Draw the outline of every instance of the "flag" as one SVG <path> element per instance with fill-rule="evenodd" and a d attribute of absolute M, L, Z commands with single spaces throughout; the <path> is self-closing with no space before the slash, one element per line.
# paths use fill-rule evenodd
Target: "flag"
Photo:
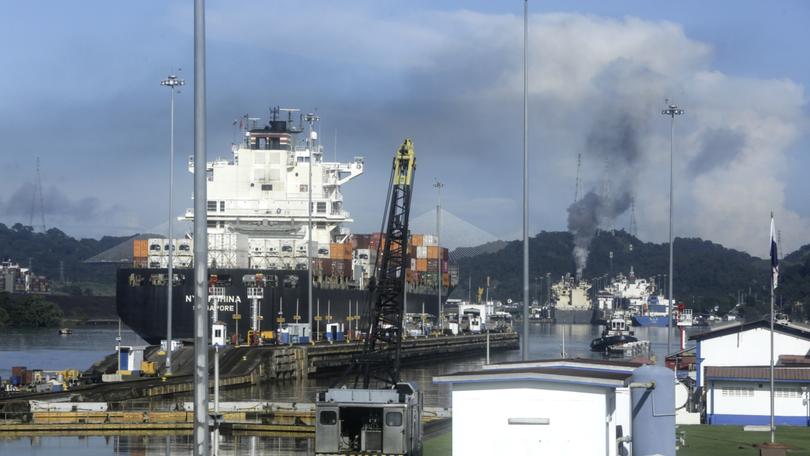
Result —
<path fill-rule="evenodd" d="M 774 220 L 772 215 L 771 219 L 770 232 L 770 250 L 772 273 L 772 285 L 773 289 L 777 289 L 779 269 L 778 260 L 778 249 L 776 237 L 776 233 Z"/>

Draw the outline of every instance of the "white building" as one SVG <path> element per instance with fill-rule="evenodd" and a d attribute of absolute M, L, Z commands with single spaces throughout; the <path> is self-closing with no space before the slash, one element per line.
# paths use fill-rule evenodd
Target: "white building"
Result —
<path fill-rule="evenodd" d="M 705 372 L 706 392 L 706 419 L 708 424 L 751 425 L 770 425 L 770 402 L 769 365 L 759 367 L 708 367 Z M 775 387 L 774 410 L 775 422 L 777 426 L 783 425 L 810 426 L 810 367 L 804 367 L 776 367 L 774 371 Z"/>
<path fill-rule="evenodd" d="M 697 375 L 697 385 L 704 392 L 706 420 L 708 424 L 765 425 L 770 423 L 770 323 L 764 320 L 738 325 L 732 325 L 690 337 L 696 341 Z M 775 393 L 774 414 L 777 425 L 795 425 L 808 426 L 810 418 L 810 365 L 789 366 L 783 360 L 792 358 L 805 359 L 810 355 L 810 328 L 793 324 L 777 324 L 774 328 Z"/>
<path fill-rule="evenodd" d="M 434 383 L 452 385 L 452 446 L 454 455 L 528 455 L 541 454 L 622 455 L 629 454 L 631 444 L 621 439 L 629 439 L 632 431 L 631 378 L 640 364 L 634 363 L 611 363 L 594 360 L 576 359 L 509 363 L 484 366 L 481 370 L 434 377 Z M 672 423 L 672 452 L 674 455 L 674 417 Z"/>
<path fill-rule="evenodd" d="M 724 327 L 690 337 L 690 340 L 696 341 L 697 387 L 705 387 L 705 372 L 708 367 L 759 366 L 768 366 L 770 362 L 770 323 L 764 320 L 754 322 Z M 781 355 L 810 355 L 810 328 L 793 324 L 776 324 L 774 326 L 774 356 L 776 361 Z"/>

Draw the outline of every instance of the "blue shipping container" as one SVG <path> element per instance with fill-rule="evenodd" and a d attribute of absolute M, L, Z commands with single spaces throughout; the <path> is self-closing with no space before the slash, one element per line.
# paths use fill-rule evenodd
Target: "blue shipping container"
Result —
<path fill-rule="evenodd" d="M 289 333 L 285 333 L 281 332 L 283 333 L 279 333 L 279 343 L 282 344 L 288 344 L 289 342 Z"/>
<path fill-rule="evenodd" d="M 307 336 L 299 336 L 298 341 L 299 344 L 308 344 L 309 342 L 309 337 Z"/>
<path fill-rule="evenodd" d="M 13 386 L 20 386 L 21 382 L 21 377 L 18 375 L 14 376 L 12 376 L 10 377 L 10 381 Z"/>

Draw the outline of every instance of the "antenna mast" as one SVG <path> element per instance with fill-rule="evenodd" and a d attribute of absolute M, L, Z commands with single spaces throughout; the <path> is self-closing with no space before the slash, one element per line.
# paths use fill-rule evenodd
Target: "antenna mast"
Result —
<path fill-rule="evenodd" d="M 40 158 L 36 156 L 36 165 L 35 186 L 32 196 L 32 198 L 29 225 L 36 231 L 36 227 L 40 227 L 42 232 L 46 231 L 45 215 L 44 208 L 44 202 L 41 179 L 40 166 Z M 39 204 L 39 212 L 41 223 L 42 224 L 34 226 L 34 220 L 36 212 L 37 201 Z"/>
<path fill-rule="evenodd" d="M 577 159 L 577 167 L 575 187 L 575 194 L 574 203 L 578 202 L 580 198 L 581 194 L 581 153 L 579 153 Z"/>
<path fill-rule="evenodd" d="M 635 201 L 633 197 L 631 200 L 630 213 L 630 217 L 629 234 L 634 237 L 637 237 L 637 225 L 635 213 Z"/>

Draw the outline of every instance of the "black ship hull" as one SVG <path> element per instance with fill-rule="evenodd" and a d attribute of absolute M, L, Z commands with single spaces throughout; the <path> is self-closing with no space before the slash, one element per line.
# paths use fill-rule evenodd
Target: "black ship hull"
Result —
<path fill-rule="evenodd" d="M 636 342 L 638 338 L 625 334 L 619 335 L 603 336 L 592 341 L 590 345 L 591 351 L 598 352 L 607 352 L 611 346 L 620 345 L 631 342 Z"/>
<path fill-rule="evenodd" d="M 240 340 L 244 340 L 251 325 L 251 300 L 247 295 L 247 288 L 242 277 L 260 274 L 273 278 L 263 289 L 264 298 L 259 300 L 260 330 L 265 331 L 278 329 L 277 317 L 282 316 L 287 323 L 294 323 L 297 314 L 301 323 L 308 322 L 308 271 L 237 269 L 209 269 L 209 276 L 217 275 L 217 286 L 224 288 L 224 295 L 218 302 L 218 319 L 226 324 L 229 336 L 238 333 Z M 166 339 L 167 322 L 167 286 L 159 278 L 168 276 L 165 269 L 124 268 L 117 271 L 116 304 L 118 315 L 125 324 L 151 345 Z M 365 289 L 350 288 L 344 284 L 321 284 L 316 281 L 313 285 L 313 316 L 321 316 L 320 322 L 313 321 L 313 331 L 323 331 L 329 314 L 333 323 L 342 323 L 349 328 L 348 316 L 368 314 L 369 292 Z M 173 269 L 177 279 L 173 287 L 172 330 L 174 339 L 193 339 L 193 323 L 194 297 L 193 269 Z M 436 292 L 408 290 L 406 311 L 411 312 L 424 312 L 431 315 L 438 315 L 438 301 Z M 215 299 L 209 295 L 209 314 L 213 311 Z"/>

